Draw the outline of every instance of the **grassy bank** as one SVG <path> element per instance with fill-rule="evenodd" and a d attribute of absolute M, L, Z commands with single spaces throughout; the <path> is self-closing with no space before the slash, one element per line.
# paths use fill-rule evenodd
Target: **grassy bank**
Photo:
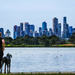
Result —
<path fill-rule="evenodd" d="M 15 45 L 7 44 L 9 45 L 5 45 L 5 47 L 75 47 L 75 44 L 64 44 L 52 45 L 48 46 L 40 45 Z"/>
<path fill-rule="evenodd" d="M 10 73 L 9 75 L 75 75 L 75 73 Z M 9 74 L 0 74 L 1 75 L 7 75 Z"/>

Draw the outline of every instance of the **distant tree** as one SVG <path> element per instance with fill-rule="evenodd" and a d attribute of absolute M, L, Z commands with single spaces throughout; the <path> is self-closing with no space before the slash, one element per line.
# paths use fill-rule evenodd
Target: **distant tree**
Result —
<path fill-rule="evenodd" d="M 45 46 L 49 46 L 49 40 L 47 38 L 45 41 Z"/>
<path fill-rule="evenodd" d="M 10 44 L 11 43 L 13 39 L 10 37 L 5 37 L 4 40 L 5 40 L 5 44 Z"/>
<path fill-rule="evenodd" d="M 72 43 L 73 44 L 75 44 L 75 33 L 73 33 L 71 37 L 70 37 L 68 41 Z"/>

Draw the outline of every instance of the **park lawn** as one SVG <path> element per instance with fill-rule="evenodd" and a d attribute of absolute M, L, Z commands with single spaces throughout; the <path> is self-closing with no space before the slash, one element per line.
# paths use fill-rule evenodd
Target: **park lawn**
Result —
<path fill-rule="evenodd" d="M 62 73 L 58 72 L 60 73 L 16 73 L 4 74 L 0 74 L 1 75 L 75 75 L 75 73 Z"/>

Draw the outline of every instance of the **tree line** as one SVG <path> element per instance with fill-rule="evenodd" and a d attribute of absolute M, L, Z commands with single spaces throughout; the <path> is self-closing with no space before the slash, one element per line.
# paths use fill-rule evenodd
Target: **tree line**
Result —
<path fill-rule="evenodd" d="M 40 37 L 31 37 L 27 35 L 24 37 L 18 37 L 15 39 L 10 38 L 12 37 L 6 37 L 4 38 L 6 46 L 7 45 L 14 46 L 12 45 L 16 46 L 15 45 L 21 46 L 32 45 L 42 45 L 47 47 L 48 46 L 59 44 L 65 44 L 70 43 L 75 44 L 75 33 L 73 33 L 71 37 L 70 36 L 69 40 L 65 41 L 67 40 L 61 39 L 58 37 L 54 35 L 50 36 L 43 35 Z"/>

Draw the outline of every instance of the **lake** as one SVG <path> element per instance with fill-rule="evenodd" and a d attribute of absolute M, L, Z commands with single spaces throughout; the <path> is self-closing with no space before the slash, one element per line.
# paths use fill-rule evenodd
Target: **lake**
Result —
<path fill-rule="evenodd" d="M 11 72 L 33 72 L 48 71 L 54 71 L 58 72 L 61 71 L 59 72 L 64 71 L 75 71 L 75 48 L 69 48 L 71 47 L 67 48 L 35 48 L 31 47 L 33 48 L 5 48 L 4 55 L 5 57 L 7 53 L 8 53 L 12 54 L 11 65 Z"/>

